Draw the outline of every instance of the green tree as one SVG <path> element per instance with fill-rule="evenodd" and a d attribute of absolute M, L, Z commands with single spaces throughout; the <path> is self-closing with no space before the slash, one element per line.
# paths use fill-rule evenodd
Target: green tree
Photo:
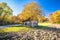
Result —
<path fill-rule="evenodd" d="M 12 10 L 6 3 L 2 2 L 1 4 L 0 2 L 0 17 L 2 17 L 2 20 L 0 20 L 1 23 L 6 23 L 3 21 L 7 21 L 5 19 L 6 14 L 7 15 L 11 16 L 13 11 Z"/>

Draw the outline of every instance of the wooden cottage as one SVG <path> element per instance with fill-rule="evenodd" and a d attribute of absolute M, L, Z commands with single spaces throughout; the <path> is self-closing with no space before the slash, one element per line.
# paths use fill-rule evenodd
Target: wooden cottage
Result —
<path fill-rule="evenodd" d="M 31 27 L 37 27 L 38 26 L 38 22 L 36 21 L 25 21 L 24 20 L 23 25 Z"/>

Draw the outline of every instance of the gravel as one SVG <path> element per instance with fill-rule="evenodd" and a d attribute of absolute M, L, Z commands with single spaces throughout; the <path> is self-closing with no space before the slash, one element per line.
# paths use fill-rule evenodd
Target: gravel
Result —
<path fill-rule="evenodd" d="M 60 40 L 60 28 L 59 30 L 57 29 L 56 28 L 54 32 L 54 29 L 49 30 L 47 29 L 35 29 L 31 31 L 20 32 L 14 33 L 15 32 L 8 33 L 2 36 L 1 34 L 0 39 L 1 40 Z"/>

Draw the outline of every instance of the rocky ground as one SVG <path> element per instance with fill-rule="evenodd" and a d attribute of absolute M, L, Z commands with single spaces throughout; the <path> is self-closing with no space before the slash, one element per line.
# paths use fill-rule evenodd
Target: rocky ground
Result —
<path fill-rule="evenodd" d="M 54 28 L 56 29 L 52 28 L 54 29 L 50 28 L 51 29 L 47 28 L 45 29 L 35 29 L 31 31 L 19 32 L 15 33 L 11 32 L 12 33 L 6 33 L 5 35 L 1 35 L 0 33 L 0 40 L 60 40 L 60 29 L 58 29 Z"/>

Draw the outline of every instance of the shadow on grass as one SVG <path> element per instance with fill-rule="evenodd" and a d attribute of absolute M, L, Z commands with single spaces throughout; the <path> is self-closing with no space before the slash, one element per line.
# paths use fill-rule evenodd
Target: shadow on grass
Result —
<path fill-rule="evenodd" d="M 60 32 L 60 28 L 56 28 L 45 26 L 40 25 L 37 27 L 33 27 L 35 28 L 39 29 L 50 30 L 55 30 L 53 31 L 59 30 Z M 9 26 L 12 27 L 21 27 L 32 28 L 32 27 L 24 26 L 25 25 L 22 25 L 18 26 Z"/>
<path fill-rule="evenodd" d="M 8 26 L 11 27 L 29 27 L 27 26 L 19 25 L 17 26 Z"/>
<path fill-rule="evenodd" d="M 50 30 L 56 31 L 57 29 L 60 33 L 60 28 L 55 28 L 46 26 L 38 25 L 38 27 L 34 27 L 32 28 L 32 27 L 21 25 L 17 25 L 19 26 L 8 26 L 11 27 L 23 27 L 30 28 L 35 29 L 34 28 L 39 29 Z"/>
<path fill-rule="evenodd" d="M 47 27 L 48 26 L 39 26 L 37 28 L 39 29 L 43 29 Z"/>
<path fill-rule="evenodd" d="M 37 29 L 42 29 L 52 31 L 50 30 L 60 32 L 60 28 L 56 28 L 45 26 L 38 26 Z"/>

